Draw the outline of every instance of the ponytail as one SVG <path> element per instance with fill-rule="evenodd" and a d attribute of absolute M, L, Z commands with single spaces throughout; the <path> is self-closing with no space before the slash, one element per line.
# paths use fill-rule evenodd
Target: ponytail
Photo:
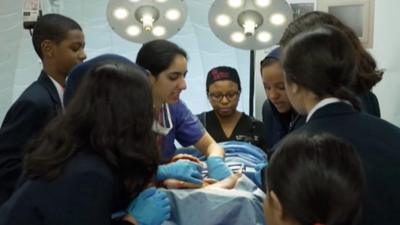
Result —
<path fill-rule="evenodd" d="M 349 101 L 356 110 L 359 111 L 361 110 L 360 104 L 359 100 L 355 97 L 354 93 L 347 87 L 343 86 L 338 87 L 340 88 L 335 89 L 333 96 L 340 99 Z"/>

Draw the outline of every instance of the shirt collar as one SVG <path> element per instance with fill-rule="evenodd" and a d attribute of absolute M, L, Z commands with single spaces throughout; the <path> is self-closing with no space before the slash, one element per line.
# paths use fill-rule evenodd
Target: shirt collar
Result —
<path fill-rule="evenodd" d="M 341 102 L 341 100 L 337 98 L 333 97 L 329 97 L 327 98 L 326 98 L 317 103 L 310 111 L 308 114 L 306 119 L 306 123 L 310 120 L 311 116 L 319 109 L 329 104 L 335 103 L 337 102 Z"/>
<path fill-rule="evenodd" d="M 58 95 L 59 96 L 62 108 L 64 109 L 63 99 L 64 91 L 64 87 L 59 84 L 56 80 L 49 75 L 48 76 L 54 85 L 57 91 Z"/>

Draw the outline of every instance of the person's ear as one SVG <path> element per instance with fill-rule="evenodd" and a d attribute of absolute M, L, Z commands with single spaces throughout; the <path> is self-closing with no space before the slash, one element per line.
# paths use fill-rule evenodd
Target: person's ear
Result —
<path fill-rule="evenodd" d="M 285 81 L 285 88 L 287 88 L 290 92 L 292 94 L 298 94 L 300 90 L 300 86 L 297 84 L 296 83 L 287 81 L 286 83 Z"/>
<path fill-rule="evenodd" d="M 55 46 L 53 42 L 49 40 L 44 40 L 43 42 L 42 40 L 41 47 L 42 55 L 47 58 L 52 58 L 54 55 L 54 48 L 55 50 L 54 46 Z"/>
<path fill-rule="evenodd" d="M 157 77 L 150 73 L 148 76 L 149 76 L 149 80 L 151 85 L 152 85 L 156 82 L 157 78 Z"/>
<path fill-rule="evenodd" d="M 271 205 L 274 211 L 274 212 L 278 218 L 283 219 L 284 215 L 283 208 L 281 203 L 278 197 L 273 190 L 272 190 L 268 192 L 269 196 L 268 200 L 270 201 L 270 205 Z"/>

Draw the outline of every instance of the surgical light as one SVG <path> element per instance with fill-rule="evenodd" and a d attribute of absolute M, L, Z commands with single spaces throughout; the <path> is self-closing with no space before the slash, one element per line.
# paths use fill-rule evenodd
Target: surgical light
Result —
<path fill-rule="evenodd" d="M 293 17 L 290 5 L 284 0 L 214 0 L 208 14 L 208 20 L 212 31 L 220 40 L 231 46 L 243 49 L 253 50 L 269 48 L 278 42 L 284 30 Z M 245 38 L 239 42 L 238 39 L 232 38 L 233 33 L 241 31 Z"/>
<path fill-rule="evenodd" d="M 265 49 L 278 43 L 281 36 L 288 24 L 293 18 L 291 6 L 284 0 L 214 0 L 208 14 L 209 25 L 215 36 L 225 43 L 233 47 L 248 50 L 250 50 L 250 73 L 249 109 L 249 113 L 252 117 L 254 108 L 253 106 L 254 88 L 255 54 L 254 50 Z M 227 19 L 229 17 L 229 23 Z"/>
<path fill-rule="evenodd" d="M 231 19 L 228 15 L 222 14 L 220 16 L 219 14 L 216 18 L 216 23 L 221 26 L 226 26 L 230 24 L 231 23 Z"/>
<path fill-rule="evenodd" d="M 115 9 L 113 14 L 115 18 L 120 20 L 125 19 L 128 17 L 129 13 L 127 9 L 125 8 L 119 8 Z"/>
<path fill-rule="evenodd" d="M 264 8 L 262 7 L 267 7 L 271 4 L 271 0 L 255 0 L 254 2 L 256 6 L 260 7 Z"/>
<path fill-rule="evenodd" d="M 280 13 L 278 13 L 271 15 L 270 20 L 270 22 L 274 25 L 279 26 L 285 23 L 286 22 L 286 18 L 285 15 L 284 15 Z"/>
<path fill-rule="evenodd" d="M 228 6 L 232 7 L 233 8 L 238 8 L 242 6 L 244 2 L 244 0 L 228 0 Z"/>
<path fill-rule="evenodd" d="M 184 0 L 110 0 L 107 7 L 107 20 L 111 28 L 120 36 L 132 42 L 143 43 L 159 38 L 166 39 L 172 36 L 182 28 L 185 22 L 187 15 L 187 8 Z"/>
<path fill-rule="evenodd" d="M 181 14 L 179 10 L 175 9 L 171 9 L 167 11 L 166 14 L 166 18 L 172 21 L 174 21 L 180 18 Z"/>

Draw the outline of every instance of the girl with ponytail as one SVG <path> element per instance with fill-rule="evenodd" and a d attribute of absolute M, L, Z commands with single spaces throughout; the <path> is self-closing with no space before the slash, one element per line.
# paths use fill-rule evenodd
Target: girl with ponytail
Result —
<path fill-rule="evenodd" d="M 333 26 L 325 25 L 299 34 L 289 41 L 283 50 L 282 61 L 287 96 L 293 107 L 299 113 L 307 116 L 305 125 L 295 131 L 289 136 L 301 133 L 312 135 L 323 133 L 330 133 L 350 143 L 360 156 L 367 179 L 367 192 L 362 202 L 362 219 L 361 224 L 376 224 L 395 225 L 400 221 L 400 196 L 398 192 L 400 188 L 400 175 L 399 171 L 400 153 L 400 129 L 392 124 L 373 116 L 361 112 L 357 98 L 350 87 L 358 73 L 356 51 L 344 33 Z M 351 223 L 330 223 L 326 221 L 315 221 L 324 224 L 333 225 L 338 224 L 353 224 Z M 332 204 L 321 199 L 318 204 Z M 339 189 L 334 184 L 331 189 Z M 341 198 L 346 198 L 345 193 Z"/>

